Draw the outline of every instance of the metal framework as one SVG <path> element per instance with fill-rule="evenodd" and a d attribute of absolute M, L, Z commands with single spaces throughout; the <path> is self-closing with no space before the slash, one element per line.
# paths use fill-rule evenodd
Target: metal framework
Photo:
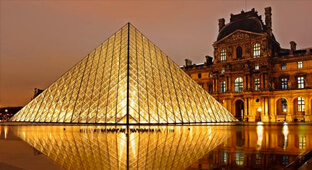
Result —
<path fill-rule="evenodd" d="M 16 114 L 10 121 L 25 122 L 48 122 L 71 123 L 133 124 L 176 124 L 191 123 L 214 122 L 228 122 L 237 120 L 227 110 L 194 81 L 157 47 L 129 23 L 128 23 L 89 54 L 51 85 Z"/>

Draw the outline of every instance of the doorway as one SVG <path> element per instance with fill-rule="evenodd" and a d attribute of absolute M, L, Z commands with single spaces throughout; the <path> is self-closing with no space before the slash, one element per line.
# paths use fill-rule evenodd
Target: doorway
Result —
<path fill-rule="evenodd" d="M 235 104 L 235 116 L 239 121 L 243 121 L 244 115 L 244 102 L 241 100 L 237 100 Z"/>

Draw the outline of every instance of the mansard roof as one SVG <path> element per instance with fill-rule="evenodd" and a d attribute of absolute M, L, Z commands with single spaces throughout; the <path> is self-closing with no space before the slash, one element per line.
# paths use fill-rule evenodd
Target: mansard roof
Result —
<path fill-rule="evenodd" d="M 238 30 L 243 30 L 257 33 L 261 33 L 266 32 L 266 27 L 263 22 L 261 18 L 262 17 L 258 15 L 258 12 L 253 9 L 251 11 L 245 12 L 243 11 L 239 14 L 233 15 L 235 14 L 231 14 L 230 23 L 226 24 L 220 31 L 218 35 L 217 40 L 218 41 L 223 38 L 235 31 Z"/>

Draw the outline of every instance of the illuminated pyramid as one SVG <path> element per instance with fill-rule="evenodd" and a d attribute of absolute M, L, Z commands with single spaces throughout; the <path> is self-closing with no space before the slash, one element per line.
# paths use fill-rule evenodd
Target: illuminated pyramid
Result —
<path fill-rule="evenodd" d="M 11 120 L 19 122 L 49 122 L 82 123 L 125 124 L 164 124 L 237 121 L 229 112 L 200 86 L 194 81 L 157 47 L 129 23 L 128 23 L 84 58 L 17 113 Z"/>

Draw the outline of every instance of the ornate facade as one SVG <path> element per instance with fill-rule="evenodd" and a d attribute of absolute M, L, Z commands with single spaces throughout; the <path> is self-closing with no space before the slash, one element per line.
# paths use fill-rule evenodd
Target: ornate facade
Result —
<path fill-rule="evenodd" d="M 262 17 L 253 9 L 247 12 L 242 11 L 240 14 L 231 14 L 230 22 L 226 25 L 224 19 L 219 19 L 219 33 L 216 42 L 213 43 L 214 51 L 214 57 L 206 56 L 206 62 L 203 64 L 192 64 L 192 60 L 186 59 L 186 65 L 181 68 L 206 90 L 210 93 L 240 120 L 247 121 L 279 122 L 280 121 L 312 121 L 312 52 L 311 48 L 301 49 L 296 49 L 296 42 L 290 41 L 290 49 L 281 48 L 272 31 L 272 19 L 271 6 L 265 9 L 265 24 L 262 20 Z"/>

